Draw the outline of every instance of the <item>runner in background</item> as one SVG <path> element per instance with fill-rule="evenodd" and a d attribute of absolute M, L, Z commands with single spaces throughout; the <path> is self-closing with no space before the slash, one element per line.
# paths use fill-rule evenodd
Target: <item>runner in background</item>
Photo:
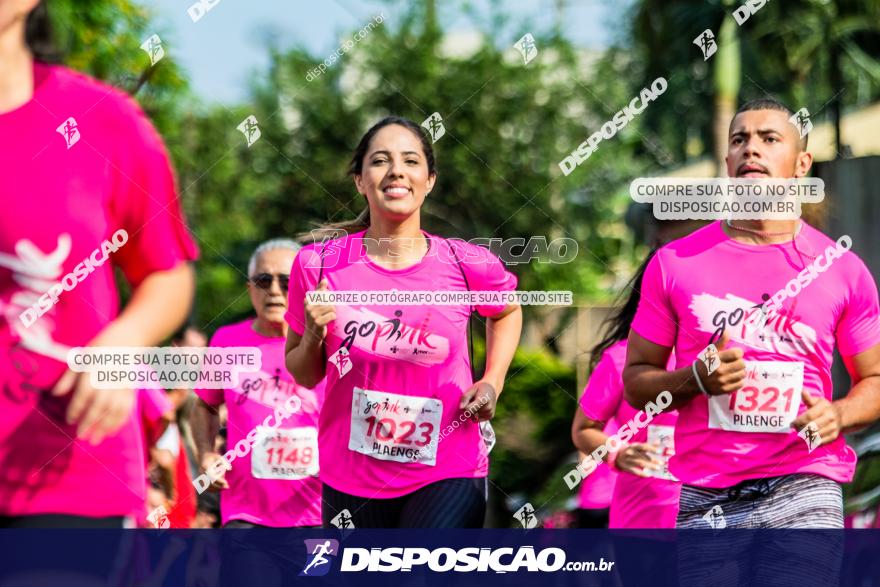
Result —
<path fill-rule="evenodd" d="M 124 516 L 139 515 L 145 506 L 143 436 L 134 408 L 136 392 L 130 389 L 92 389 L 88 375 L 67 371 L 66 358 L 70 348 L 88 346 L 155 346 L 169 336 L 185 319 L 193 297 L 194 279 L 189 262 L 198 254 L 181 215 L 173 173 L 162 140 L 132 98 L 85 75 L 37 60 L 30 47 L 46 45 L 47 10 L 35 0 L 0 2 L 0 160 L 6 173 L 0 195 L 7 208 L 0 218 L 0 499 L 0 526 L 122 527 Z M 133 292 L 122 312 L 112 267 L 120 267 Z"/>
<path fill-rule="evenodd" d="M 146 491 L 146 499 L 144 510 L 135 520 L 135 526 L 142 528 L 155 527 L 147 518 L 161 506 L 167 512 L 170 508 L 168 493 L 152 478 L 151 471 L 154 466 L 151 456 L 157 443 L 162 436 L 173 419 L 174 409 L 173 404 L 163 389 L 143 389 L 138 391 L 136 410 L 140 422 L 143 435 L 144 462 L 148 463 L 144 475 Z"/>
<path fill-rule="evenodd" d="M 647 426 L 637 430 L 627 442 L 621 431 L 622 448 L 615 452 L 608 451 L 607 465 L 618 472 L 610 508 L 609 528 L 674 528 L 678 505 L 680 485 L 668 471 L 668 459 L 674 453 L 673 432 L 678 413 L 671 411 L 655 416 Z M 626 356 L 626 340 L 639 303 L 644 270 L 654 254 L 650 253 L 624 291 L 627 296 L 625 301 L 607 321 L 604 337 L 593 349 L 591 359 L 592 373 L 580 401 L 580 407 L 573 424 L 573 440 L 579 451 L 589 454 L 607 441 L 606 423 L 615 420 L 621 425 L 632 421 L 638 412 L 624 400 L 622 373 Z M 586 482 L 599 471 L 587 475 Z"/>
<path fill-rule="evenodd" d="M 468 323 L 472 306 L 319 305 L 307 303 L 306 292 L 333 290 L 509 291 L 516 288 L 516 278 L 485 248 L 428 234 L 421 229 L 421 208 L 436 180 L 434 152 L 421 127 L 407 119 L 389 116 L 370 128 L 361 139 L 349 166 L 359 193 L 366 198 L 367 208 L 356 221 L 344 226 L 348 236 L 304 247 L 292 266 L 288 322 L 287 365 L 298 381 L 311 386 L 327 376 L 327 399 L 322 410 L 319 441 L 324 494 L 323 523 L 329 527 L 343 517 L 356 527 L 483 527 L 486 507 L 488 454 L 478 423 L 491 419 L 521 333 L 521 311 L 518 305 L 478 305 L 475 309 L 487 319 L 487 357 L 484 377 L 474 382 L 468 352 Z"/>
<path fill-rule="evenodd" d="M 190 528 L 194 525 L 197 509 L 197 495 L 191 481 L 198 473 L 196 453 L 190 425 L 191 412 L 195 405 L 195 395 L 185 388 L 160 391 L 165 397 L 170 407 L 164 432 L 155 442 L 150 444 L 150 467 L 156 489 L 164 498 L 163 506 L 169 511 L 167 516 L 172 528 Z M 171 347 L 206 347 L 208 341 L 204 334 L 190 324 L 186 324 L 175 333 L 171 340 Z"/>
<path fill-rule="evenodd" d="M 222 518 L 220 510 L 220 493 L 216 491 L 205 491 L 197 495 L 197 513 L 194 527 L 199 528 L 222 528 Z M 226 408 L 224 404 L 218 408 L 220 424 L 214 446 L 214 453 L 221 455 L 226 452 Z M 193 478 L 196 478 L 202 472 L 200 464 Z M 198 455 L 194 462 L 198 463 Z"/>
<path fill-rule="evenodd" d="M 269 417 L 269 428 L 278 423 L 277 430 L 256 435 L 250 449 L 244 454 L 237 452 L 231 468 L 212 483 L 205 477 L 196 477 L 197 489 L 204 490 L 210 485 L 221 491 L 222 522 L 225 527 L 308 527 L 321 525 L 321 485 L 318 479 L 318 456 L 317 433 L 318 415 L 323 397 L 323 384 L 311 390 L 299 385 L 291 378 L 284 365 L 284 345 L 287 326 L 283 317 L 287 307 L 288 271 L 300 246 L 288 239 L 273 239 L 262 244 L 253 252 L 248 265 L 248 289 L 256 317 L 220 328 L 211 339 L 210 347 L 256 347 L 261 350 L 262 364 L 260 372 L 240 374 L 238 386 L 232 389 L 199 389 L 195 392 L 202 400 L 195 409 L 193 428 L 203 474 L 221 457 L 214 450 L 219 424 L 218 406 L 224 403 L 227 409 L 227 450 L 244 449 L 250 432 L 262 428 Z M 282 409 L 292 396 L 300 406 L 298 411 L 281 420 L 274 415 L 276 409 Z"/>
<path fill-rule="evenodd" d="M 591 475 L 581 481 L 578 499 L 580 506 L 576 511 L 578 527 L 585 528 L 608 527 L 610 506 L 618 473 L 617 469 L 609 467 L 604 460 Z M 664 244 L 686 235 L 706 223 L 697 221 L 662 221 L 655 218 L 651 212 L 651 206 L 644 206 L 641 210 L 638 204 L 633 204 L 627 213 L 627 224 L 635 234 L 640 235 L 643 241 L 653 249 L 658 248 Z M 572 431 L 575 436 L 587 421 L 582 407 L 577 407 Z M 618 431 L 620 423 L 613 416 L 601 431 L 606 437 Z M 591 369 L 595 368 L 596 363 L 591 360 Z M 587 456 L 579 451 L 581 458 Z M 646 207 L 648 214 L 642 215 Z"/>
<path fill-rule="evenodd" d="M 575 512 L 575 528 L 608 528 L 609 520 L 609 512 L 618 471 L 608 466 L 607 462 L 602 462 L 591 475 L 581 481 L 578 497 L 578 506 Z M 614 434 L 620 425 L 612 417 L 601 432 L 606 435 Z M 573 435 L 583 418 L 580 414 L 580 407 L 576 412 L 573 427 Z M 582 460 L 587 456 L 578 450 L 579 459 Z"/>

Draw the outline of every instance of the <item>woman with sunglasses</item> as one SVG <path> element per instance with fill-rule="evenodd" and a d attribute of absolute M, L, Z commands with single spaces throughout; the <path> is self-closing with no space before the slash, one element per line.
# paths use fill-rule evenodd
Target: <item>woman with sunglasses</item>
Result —
<path fill-rule="evenodd" d="M 214 442 L 219 426 L 218 405 L 225 403 L 227 410 L 227 448 L 241 447 L 226 474 L 213 475 L 212 489 L 221 491 L 222 523 L 227 527 L 246 527 L 257 526 L 280 527 L 321 526 L 321 485 L 317 478 L 318 468 L 317 422 L 323 391 L 321 384 L 310 390 L 296 384 L 284 367 L 284 345 L 287 327 L 283 317 L 287 306 L 288 270 L 300 246 L 289 239 L 273 239 L 262 244 L 253 252 L 248 267 L 248 290 L 257 317 L 219 328 L 210 341 L 211 347 L 255 347 L 261 350 L 261 367 L 258 373 L 240 373 L 238 384 L 232 389 L 196 389 L 201 400 L 194 414 L 193 433 L 203 471 L 223 472 L 215 464 L 221 457 L 214 452 Z M 300 409 L 284 419 L 273 415 L 286 404 L 293 394 L 299 401 Z M 273 417 L 277 428 L 266 434 L 251 435 L 252 446 L 245 452 L 249 432 L 262 429 L 267 417 Z"/>
<path fill-rule="evenodd" d="M 357 189 L 366 199 L 367 207 L 357 221 L 345 226 L 348 236 L 304 247 L 292 267 L 288 321 L 287 365 L 300 383 L 310 386 L 327 377 L 327 394 L 319 425 L 324 525 L 337 524 L 343 519 L 357 527 L 482 527 L 486 508 L 488 452 L 481 435 L 479 422 L 490 420 L 521 334 L 521 311 L 518 305 L 476 305 L 476 309 L 487 319 L 487 356 L 484 376 L 474 383 L 468 351 L 468 323 L 471 305 L 320 305 L 307 303 L 306 293 L 313 290 L 410 291 L 508 291 L 516 288 L 516 279 L 487 249 L 430 235 L 421 229 L 421 208 L 437 177 L 432 146 L 417 123 L 398 117 L 388 117 L 375 124 L 362 138 L 349 165 Z"/>

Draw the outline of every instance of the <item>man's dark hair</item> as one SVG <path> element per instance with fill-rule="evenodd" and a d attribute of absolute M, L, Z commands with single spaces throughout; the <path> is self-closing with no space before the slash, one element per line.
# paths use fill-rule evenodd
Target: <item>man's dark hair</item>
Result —
<path fill-rule="evenodd" d="M 789 117 L 793 116 L 794 112 L 782 102 L 771 97 L 762 98 L 751 100 L 741 105 L 735 114 L 730 124 L 729 135 L 732 130 L 733 119 L 741 113 L 749 111 L 766 110 L 774 110 L 784 112 Z M 808 142 L 808 135 L 805 135 L 800 141 L 800 145 L 801 151 L 806 151 Z M 798 133 L 800 134 L 799 128 Z"/>
<path fill-rule="evenodd" d="M 29 14 L 26 21 L 26 43 L 36 60 L 49 63 L 59 63 L 63 60 L 61 53 L 55 45 L 49 13 L 45 2 L 40 2 Z"/>

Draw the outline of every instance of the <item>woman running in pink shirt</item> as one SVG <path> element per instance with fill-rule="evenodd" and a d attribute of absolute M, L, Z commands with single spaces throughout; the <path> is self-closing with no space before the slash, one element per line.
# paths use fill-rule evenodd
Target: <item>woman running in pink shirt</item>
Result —
<path fill-rule="evenodd" d="M 287 365 L 298 382 L 311 387 L 326 376 L 326 399 L 320 416 L 319 443 L 324 525 L 349 527 L 482 527 L 486 508 L 488 458 L 479 423 L 491 419 L 521 332 L 520 306 L 501 303 L 438 305 L 381 304 L 347 300 L 334 306 L 308 303 L 307 291 L 435 291 L 450 292 L 515 290 L 517 280 L 488 250 L 459 241 L 449 241 L 421 230 L 421 208 L 437 179 L 433 149 L 417 123 L 398 117 L 387 117 L 372 127 L 361 139 L 349 167 L 358 190 L 366 199 L 368 207 L 342 238 L 304 247 L 293 263 L 288 313 Z M 483 378 L 473 381 L 468 350 L 468 320 L 474 308 L 487 319 L 487 360 Z"/>
<path fill-rule="evenodd" d="M 669 456 L 674 453 L 673 432 L 678 414 L 674 410 L 664 412 L 654 417 L 645 427 L 635 431 L 616 453 L 610 450 L 607 461 L 611 468 L 619 472 L 614 488 L 609 515 L 609 528 L 674 528 L 678 507 L 680 485 L 668 470 Z M 631 422 L 638 412 L 625 401 L 622 374 L 626 357 L 626 339 L 639 302 L 644 269 L 654 254 L 648 256 L 629 285 L 630 293 L 626 301 L 610 319 L 603 339 L 593 350 L 593 371 L 580 402 L 581 409 L 576 415 L 573 427 L 573 439 L 579 450 L 589 454 L 609 439 L 608 433 L 603 430 L 609 420 L 616 419 L 619 424 Z"/>

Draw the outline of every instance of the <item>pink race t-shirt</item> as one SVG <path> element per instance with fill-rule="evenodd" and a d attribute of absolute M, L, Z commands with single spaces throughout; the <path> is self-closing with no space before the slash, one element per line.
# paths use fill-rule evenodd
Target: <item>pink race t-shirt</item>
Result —
<path fill-rule="evenodd" d="M 117 316 L 120 304 L 112 266 L 120 267 L 128 281 L 136 287 L 153 272 L 171 269 L 198 256 L 182 217 L 172 170 L 160 137 L 133 100 L 117 90 L 65 68 L 36 63 L 34 67 L 34 98 L 15 110 L 0 114 L 0 157 L 5 171 L 0 193 L 6 212 L 0 216 L 0 437 L 0 515 L 65 514 L 95 517 L 127 515 L 142 510 L 144 499 L 143 440 L 136 412 L 116 434 L 96 446 L 75 439 L 75 426 L 66 424 L 65 415 L 72 393 L 56 399 L 48 392 L 66 369 L 67 350 L 87 344 Z M 19 317 L 59 281 L 67 287 L 48 311 L 30 322 Z M 123 228 L 129 239 L 90 273 L 79 263 L 103 260 L 102 243 Z"/>
<path fill-rule="evenodd" d="M 320 420 L 319 438 L 322 480 L 336 490 L 363 497 L 391 498 L 407 494 L 436 481 L 449 478 L 471 478 L 487 476 L 489 458 L 478 426 L 458 408 L 462 394 L 473 385 L 468 353 L 467 324 L 471 309 L 469 305 L 379 305 L 356 303 L 335 306 L 336 319 L 330 323 L 325 341 L 327 394 Z M 364 291 L 508 291 L 516 288 L 517 280 L 494 255 L 482 248 L 459 241 L 453 242 L 425 233 L 430 249 L 420 262 L 403 270 L 386 270 L 365 255 L 362 232 L 303 248 L 292 263 L 287 321 L 296 333 L 304 333 L 304 295 L 316 286 L 321 268 L 331 291 L 355 290 Z M 505 307 L 501 305 L 475 306 L 482 316 L 498 315 Z M 456 262 L 451 247 L 455 247 L 462 269 Z"/>
<path fill-rule="evenodd" d="M 594 471 L 581 482 L 578 500 L 578 507 L 582 509 L 606 509 L 610 507 L 617 477 L 617 471 L 608 466 L 606 462 L 601 462 Z M 620 426 L 613 417 L 607 423 L 603 429 L 603 433 L 607 435 L 614 434 Z"/>
<path fill-rule="evenodd" d="M 609 528 L 675 528 L 681 483 L 659 476 L 642 477 L 623 471 L 618 471 L 609 514 Z M 609 421 L 615 418 L 619 427 L 632 421 L 638 412 L 624 400 L 622 374 L 626 358 L 626 341 L 620 341 L 605 350 L 591 375 L 580 401 L 580 405 L 589 419 L 597 421 Z M 665 438 L 664 449 L 666 457 L 676 449 L 670 443 L 678 415 L 674 409 L 654 416 L 647 426 L 639 429 L 629 440 L 629 444 L 644 443 Z M 645 422 L 645 416 L 639 416 L 637 422 Z"/>
<path fill-rule="evenodd" d="M 676 365 L 690 366 L 700 352 L 726 328 L 731 340 L 727 348 L 742 347 L 748 375 L 743 388 L 734 394 L 710 399 L 700 394 L 681 408 L 675 435 L 676 454 L 671 461 L 671 472 L 686 484 L 715 488 L 729 487 L 744 480 L 798 473 L 818 474 L 839 482 L 851 481 L 857 457 L 841 437 L 810 452 L 808 443 L 788 426 L 795 416 L 805 411 L 800 390 L 832 400 L 831 364 L 835 343 L 843 357 L 854 356 L 880 343 L 880 323 L 876 284 L 862 261 L 853 252 L 827 255 L 826 251 L 837 244 L 805 223 L 793 244 L 752 246 L 727 237 L 718 221 L 662 248 L 648 265 L 644 278 L 641 301 L 632 328 L 640 336 L 660 346 L 675 347 Z M 761 302 L 785 288 L 797 294 L 784 300 L 780 310 L 762 320 Z M 796 287 L 809 277 L 812 262 L 823 268 L 806 286 Z"/>
<path fill-rule="evenodd" d="M 254 347 L 260 349 L 262 365 L 259 372 L 239 374 L 239 384 L 231 389 L 198 389 L 196 394 L 209 405 L 217 406 L 224 402 L 227 407 L 227 450 L 232 451 L 239 442 L 243 453 L 247 441 L 246 437 L 252 430 L 263 427 L 269 417 L 268 426 L 275 426 L 275 409 L 282 409 L 290 396 L 296 396 L 302 404 L 300 410 L 282 419 L 276 431 L 256 438 L 246 455 L 237 454 L 225 476 L 230 488 L 220 492 L 222 523 L 237 520 L 272 527 L 321 526 L 321 484 L 318 478 L 319 469 L 318 440 L 318 417 L 323 399 L 323 381 L 313 391 L 295 383 L 285 366 L 285 337 L 265 337 L 252 329 L 253 318 L 218 329 L 210 341 L 210 347 Z"/>

